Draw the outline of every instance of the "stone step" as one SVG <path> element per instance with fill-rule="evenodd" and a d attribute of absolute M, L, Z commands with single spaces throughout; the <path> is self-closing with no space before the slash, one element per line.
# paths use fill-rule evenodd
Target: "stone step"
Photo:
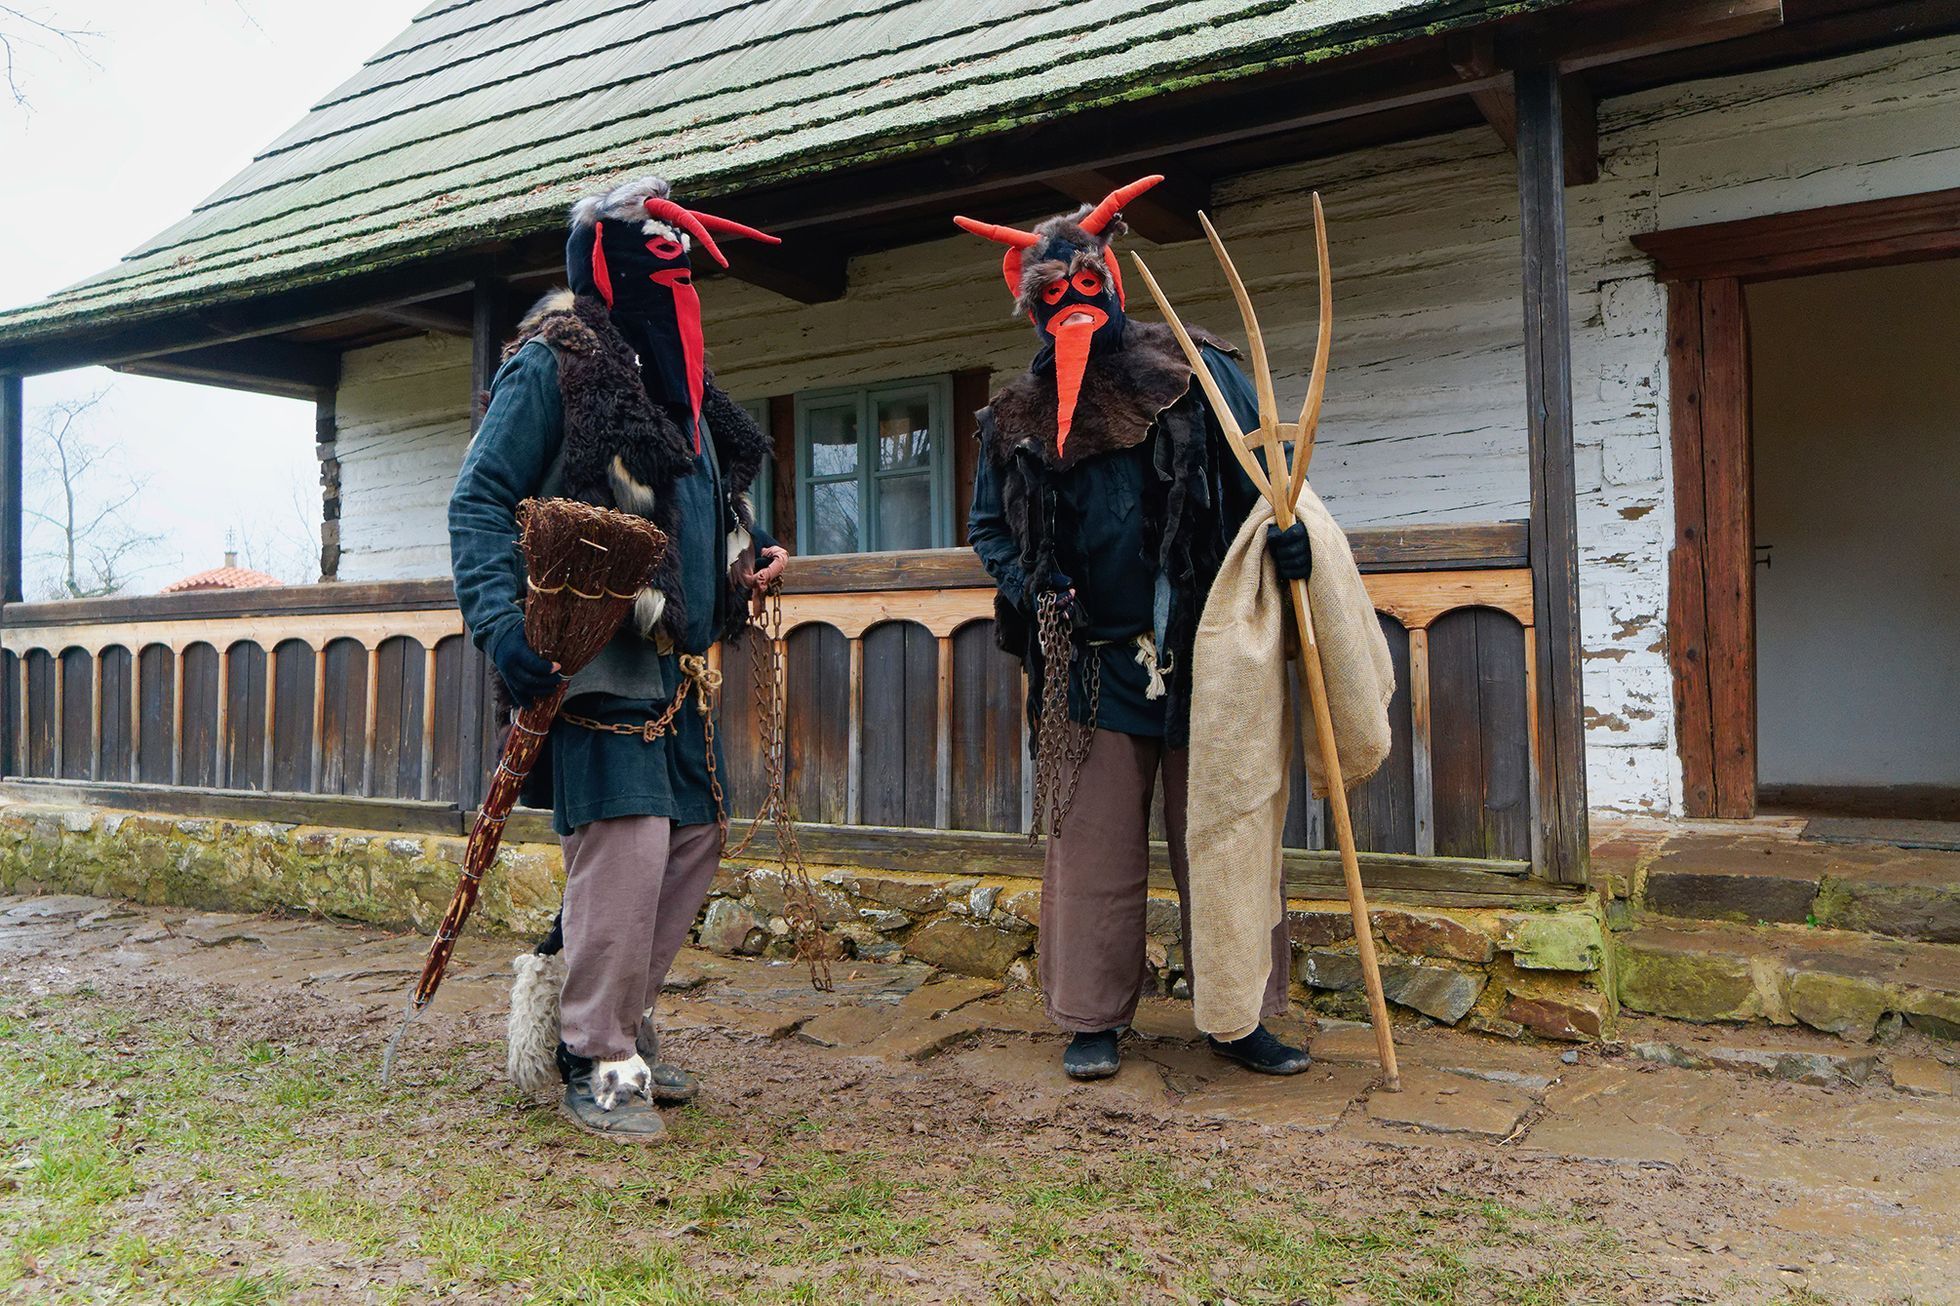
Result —
<path fill-rule="evenodd" d="M 1643 916 L 1635 928 L 1614 936 L 1618 995 L 1627 1010 L 1689 1021 L 1796 1023 L 1854 1040 L 1868 1040 L 1886 1023 L 1900 1021 L 1939 1039 L 1960 1040 L 1960 948 L 1949 944 L 1910 943 L 1846 931 L 1802 927 L 1666 922 Z"/>
<path fill-rule="evenodd" d="M 1810 924 L 1922 942 L 1960 943 L 1960 853 L 1882 845 L 1841 845 L 1752 832 L 1727 835 L 1700 834 L 1667 846 L 1647 864 L 1639 891 L 1639 905 L 1649 912 L 1676 917 L 1755 924 Z"/>

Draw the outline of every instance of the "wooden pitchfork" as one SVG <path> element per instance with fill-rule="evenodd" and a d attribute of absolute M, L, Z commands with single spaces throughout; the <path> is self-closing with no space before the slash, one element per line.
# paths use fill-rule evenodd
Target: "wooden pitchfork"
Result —
<path fill-rule="evenodd" d="M 1133 253 L 1133 260 L 1181 346 L 1242 469 L 1272 507 L 1277 526 L 1284 531 L 1295 522 L 1294 504 L 1305 481 L 1317 431 L 1331 346 L 1332 312 L 1331 272 L 1323 211 L 1317 191 L 1312 198 L 1318 260 L 1319 328 L 1312 375 L 1298 423 L 1280 422 L 1266 347 L 1247 291 L 1217 232 L 1202 211 L 1199 219 L 1233 292 L 1248 337 L 1260 416 L 1257 439 L 1267 458 L 1263 468 L 1194 343 L 1142 258 Z M 1399 1070 L 1359 866 L 1306 582 L 1290 582 L 1301 664 L 1328 795 L 1385 1088 L 1399 1092 Z M 1303 748 L 1306 744 L 1306 719 L 1298 720 Z"/>

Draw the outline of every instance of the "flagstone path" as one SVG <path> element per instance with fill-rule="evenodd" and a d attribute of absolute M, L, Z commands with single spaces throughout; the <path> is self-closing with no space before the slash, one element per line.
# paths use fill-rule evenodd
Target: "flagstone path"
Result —
<path fill-rule="evenodd" d="M 1129 1118 L 1192 1129 L 1257 1130 L 1289 1146 L 1368 1145 L 1417 1158 L 1436 1149 L 1466 1150 L 1485 1160 L 1563 1163 L 1545 1170 L 1583 1186 L 1604 1175 L 1651 1174 L 1632 1234 L 1670 1257 L 1704 1261 L 1826 1300 L 1953 1302 L 1960 1271 L 1960 1056 L 1916 1037 L 1878 1049 L 1782 1032 L 1628 1023 L 1616 1044 L 1581 1048 L 1514 1044 L 1427 1027 L 1399 1029 L 1403 1091 L 1380 1088 L 1372 1033 L 1365 1025 L 1291 1020 L 1281 1032 L 1309 1041 L 1316 1065 L 1294 1080 L 1263 1079 L 1220 1062 L 1201 1045 L 1183 1002 L 1146 1000 L 1117 1079 L 1085 1087 L 1059 1073 L 1059 1043 L 1033 994 L 912 964 L 840 964 L 833 993 L 817 993 L 794 965 L 687 952 L 677 966 L 659 1014 L 677 1060 L 699 1039 L 775 1045 L 794 1063 L 850 1069 L 852 1086 L 887 1075 L 893 1083 L 972 1086 L 1030 1130 L 1079 1103 Z M 113 991 L 119 978 L 151 984 L 208 985 L 331 997 L 351 1025 L 371 1027 L 376 1056 L 420 967 L 425 939 L 335 923 L 137 907 L 74 895 L 0 899 L 0 992 Z M 479 1039 L 500 1029 L 515 941 L 467 936 L 430 1016 L 407 1031 L 407 1048 L 460 1026 Z M 760 1098 L 761 1089 L 706 1066 L 708 1095 Z"/>

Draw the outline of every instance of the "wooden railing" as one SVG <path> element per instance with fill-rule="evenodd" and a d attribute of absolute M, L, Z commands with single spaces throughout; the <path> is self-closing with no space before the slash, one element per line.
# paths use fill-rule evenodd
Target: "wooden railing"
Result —
<path fill-rule="evenodd" d="M 992 584 L 970 551 L 940 551 L 795 560 L 788 574 L 783 609 L 789 685 L 789 796 L 800 818 L 826 825 L 1009 831 L 1025 830 L 1033 803 L 1025 743 L 1025 683 L 1019 661 L 994 648 Z M 1398 691 L 1390 710 L 1397 743 L 1389 762 L 1351 798 L 1358 838 L 1372 852 L 1488 858 L 1524 865 L 1533 859 L 1532 594 L 1523 523 L 1357 530 L 1351 537 L 1396 663 Z M 748 700 L 749 651 L 732 647 L 722 658 L 728 681 L 723 723 L 737 810 L 745 812 L 761 789 L 760 738 Z M 1305 774 L 1296 755 L 1288 846 L 1314 850 L 1324 846 L 1325 804 L 1307 800 Z"/>
<path fill-rule="evenodd" d="M 464 651 L 461 620 L 447 582 L 379 585 L 329 585 L 9 606 L 0 633 L 5 652 L 7 775 L 71 780 L 456 801 L 465 768 L 481 765 L 475 749 L 467 759 L 455 680 Z"/>
<path fill-rule="evenodd" d="M 496 742 L 476 655 L 467 646 L 447 581 L 339 585 L 10 606 L 0 613 L 5 775 L 86 784 L 382 799 L 466 810 Z M 821 826 L 1005 832 L 1025 830 L 1031 807 L 1021 664 L 994 646 L 992 586 L 970 551 L 933 551 L 794 560 L 786 576 L 783 633 L 789 711 L 787 790 L 798 817 Z M 1354 531 L 1353 541 L 1397 664 L 1394 755 L 1351 800 L 1359 842 L 1374 853 L 1490 858 L 1523 869 L 1533 856 L 1532 584 L 1521 523 Z M 737 815 L 753 812 L 763 790 L 761 733 L 750 688 L 750 637 L 721 651 L 730 803 Z M 1323 847 L 1324 805 L 1307 801 L 1297 758 L 1287 842 L 1302 850 Z"/>

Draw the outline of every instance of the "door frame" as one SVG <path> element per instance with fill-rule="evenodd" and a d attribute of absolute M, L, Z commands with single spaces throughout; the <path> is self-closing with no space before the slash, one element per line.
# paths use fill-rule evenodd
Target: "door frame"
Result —
<path fill-rule="evenodd" d="M 1750 367 L 1744 287 L 1751 282 L 1960 256 L 1960 188 L 1636 235 L 1632 242 L 1652 259 L 1668 292 L 1667 337 L 1676 537 L 1669 558 L 1669 648 L 1687 816 L 1745 818 L 1756 811 L 1757 741 Z"/>

